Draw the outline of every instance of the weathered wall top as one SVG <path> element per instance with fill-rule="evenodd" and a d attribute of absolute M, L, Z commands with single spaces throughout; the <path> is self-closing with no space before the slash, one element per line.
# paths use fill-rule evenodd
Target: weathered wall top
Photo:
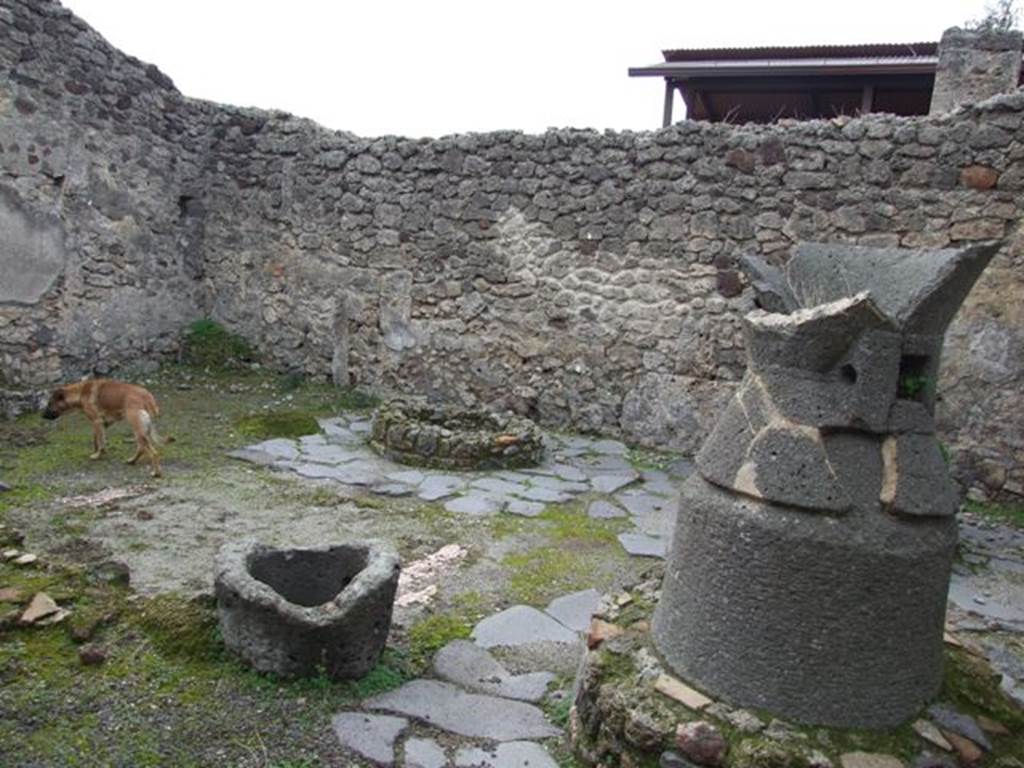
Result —
<path fill-rule="evenodd" d="M 937 66 L 930 110 L 932 114 L 948 112 L 963 104 L 972 104 L 997 95 L 1013 92 L 1020 81 L 1022 58 L 1022 33 L 1018 31 L 983 31 L 967 30 L 954 27 L 945 31 L 939 45 Z"/>

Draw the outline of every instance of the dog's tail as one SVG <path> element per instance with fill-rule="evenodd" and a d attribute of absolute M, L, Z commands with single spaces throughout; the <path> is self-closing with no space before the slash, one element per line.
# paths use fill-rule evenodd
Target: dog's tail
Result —
<path fill-rule="evenodd" d="M 142 415 L 146 436 L 157 446 L 161 446 L 175 442 L 175 438 L 171 436 L 161 436 L 157 430 L 153 418 L 148 411 L 143 410 Z"/>

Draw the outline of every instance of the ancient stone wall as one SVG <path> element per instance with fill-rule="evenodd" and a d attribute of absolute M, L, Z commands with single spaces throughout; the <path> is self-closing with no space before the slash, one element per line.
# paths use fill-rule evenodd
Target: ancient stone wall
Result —
<path fill-rule="evenodd" d="M 501 132 L 427 139 L 360 138 L 279 113 L 216 106 L 184 99 L 153 69 L 117 54 L 55 5 L 19 0 L 3 23 L 19 35 L 0 39 L 4 65 L 19 76 L 6 79 L 0 136 L 17 135 L 18 153 L 2 138 L 6 187 L 44 232 L 55 209 L 66 234 L 61 275 L 35 305 L 0 305 L 0 356 L 20 381 L 137 360 L 172 349 L 172 330 L 205 313 L 252 340 L 273 365 L 361 384 L 510 406 L 547 424 L 610 432 L 653 445 L 694 449 L 744 371 L 740 317 L 754 305 L 734 259 L 746 252 L 782 262 L 801 239 L 927 248 L 1005 236 L 1009 242 L 983 277 L 948 335 L 939 412 L 947 443 L 963 448 L 989 487 L 1024 493 L 1024 414 L 1019 406 L 1024 367 L 1024 232 L 1024 91 L 930 119 L 873 116 L 760 127 L 684 123 L 652 133 L 553 130 L 538 136 Z M 29 164 L 28 145 L 50 149 L 52 159 Z M 104 322 L 116 322 L 124 332 L 97 339 Z M 17 29 L 30 16 L 36 31 Z M 20 61 L 33 48 L 38 59 Z"/>
<path fill-rule="evenodd" d="M 0 387 L 48 384 L 64 377 L 99 372 L 172 351 L 182 322 L 198 315 L 197 282 L 202 273 L 201 236 L 188 228 L 189 198 L 199 196 L 202 184 L 199 150 L 206 140 L 191 106 L 159 70 L 122 54 L 55 2 L 16 2 L 0 3 L 0 241 Z"/>

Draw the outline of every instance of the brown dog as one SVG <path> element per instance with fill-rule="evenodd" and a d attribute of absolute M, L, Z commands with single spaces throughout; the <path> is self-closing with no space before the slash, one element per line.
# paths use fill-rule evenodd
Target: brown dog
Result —
<path fill-rule="evenodd" d="M 148 454 L 152 467 L 152 475 L 158 478 L 161 474 L 160 459 L 157 449 L 160 444 L 172 442 L 173 438 L 161 438 L 155 427 L 155 419 L 160 413 L 154 396 L 143 387 L 115 380 L 95 379 L 62 386 L 53 392 L 42 414 L 44 419 L 56 419 L 67 411 L 81 409 L 92 424 L 94 451 L 90 459 L 99 459 L 106 446 L 105 427 L 125 418 L 133 430 L 136 441 L 136 452 L 126 463 L 134 465 L 143 454 Z"/>

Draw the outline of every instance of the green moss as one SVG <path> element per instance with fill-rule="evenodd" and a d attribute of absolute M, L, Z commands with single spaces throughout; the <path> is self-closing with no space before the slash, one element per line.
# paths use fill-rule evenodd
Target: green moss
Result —
<path fill-rule="evenodd" d="M 452 640 L 469 638 L 473 624 L 464 614 L 458 612 L 449 614 L 441 613 L 431 615 L 419 620 L 410 627 L 408 634 L 409 656 L 414 666 L 425 667 L 434 654 Z"/>
<path fill-rule="evenodd" d="M 743 741 L 731 750 L 730 761 L 731 768 L 806 768 L 809 762 L 807 751 L 799 745 L 791 743 L 783 743 L 766 739 L 752 738 Z"/>
<path fill-rule="evenodd" d="M 169 593 L 151 598 L 145 602 L 134 619 L 146 632 L 151 642 L 163 655 L 179 655 L 195 661 L 219 660 L 224 654 L 219 635 L 215 611 L 177 594 Z"/>
<path fill-rule="evenodd" d="M 297 437 L 318 433 L 320 428 L 315 416 L 308 412 L 302 411 L 283 411 L 251 414 L 238 419 L 235 423 L 236 429 L 244 436 L 254 439 L 264 439 L 280 437 Z"/>
<path fill-rule="evenodd" d="M 943 683 L 939 699 L 953 704 L 960 710 L 974 714 L 984 714 L 1001 722 L 1013 733 L 1024 734 L 1024 712 L 1013 704 L 1000 689 L 1000 675 L 992 669 L 986 661 L 957 648 L 946 648 Z M 1020 746 L 1024 749 L 1024 735 Z"/>
<path fill-rule="evenodd" d="M 683 454 L 639 447 L 632 447 L 627 450 L 626 458 L 636 470 L 653 470 L 664 471 L 675 461 L 680 458 Z"/>
<path fill-rule="evenodd" d="M 996 522 L 1010 525 L 1014 527 L 1024 529 L 1024 504 L 982 502 L 967 500 L 964 507 L 966 511 L 983 518 Z"/>
<path fill-rule="evenodd" d="M 544 529 L 554 542 L 580 542 L 600 544 L 617 543 L 617 535 L 630 526 L 622 519 L 595 519 L 588 516 L 585 511 L 586 502 L 578 501 L 567 505 L 549 505 L 536 519 L 549 524 Z"/>
<path fill-rule="evenodd" d="M 200 319 L 188 326 L 183 335 L 183 345 L 182 360 L 189 365 L 221 369 L 235 367 L 242 363 L 254 360 L 255 355 L 251 347 L 245 339 L 229 332 L 217 322 L 210 319 Z"/>

